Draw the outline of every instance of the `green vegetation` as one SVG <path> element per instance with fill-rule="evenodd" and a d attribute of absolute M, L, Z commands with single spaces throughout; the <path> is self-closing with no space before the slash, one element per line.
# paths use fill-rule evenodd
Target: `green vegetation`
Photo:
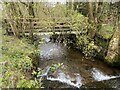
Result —
<path fill-rule="evenodd" d="M 35 33 L 39 32 L 38 28 L 39 29 L 42 31 L 42 29 L 51 29 L 56 28 L 54 27 L 65 25 L 71 29 L 76 32 L 75 37 L 73 34 L 73 37 L 68 35 L 69 39 L 65 38 L 66 39 L 65 44 L 75 44 L 71 47 L 81 50 L 83 54 L 87 57 L 96 57 L 100 59 L 102 59 L 109 64 L 113 66 L 115 66 L 115 65 L 119 67 L 120 63 L 120 52 L 119 47 L 120 49 L 119 41 L 120 43 L 119 24 L 119 20 L 120 14 L 119 12 L 120 8 L 119 4 L 120 2 L 116 3 L 100 2 L 90 2 L 86 3 L 78 2 L 66 2 L 66 4 L 62 4 L 58 3 L 54 6 L 50 4 L 52 3 L 46 2 L 42 2 L 38 3 L 34 2 L 23 2 L 19 1 L 21 2 L 5 2 L 2 3 L 3 9 L 3 29 L 5 29 L 6 33 L 2 34 L 2 40 L 3 40 L 1 48 L 2 52 L 2 57 L 0 57 L 1 59 L 0 64 L 2 68 L 0 71 L 3 73 L 0 75 L 1 79 L 0 77 L 1 84 L 0 82 L 0 87 L 15 88 L 13 87 L 23 88 L 27 87 L 28 88 L 37 88 L 42 87 L 41 78 L 37 79 L 43 72 L 41 69 L 37 71 L 33 70 L 35 69 L 39 69 L 37 67 L 33 66 L 35 62 L 35 65 L 39 63 L 36 61 L 34 61 L 32 57 L 37 56 L 39 57 L 40 53 L 40 51 L 38 47 L 41 42 L 40 43 L 40 39 L 42 41 L 38 36 L 34 38 L 34 33 Z M 52 73 L 59 68 L 62 64 L 55 64 L 50 67 L 50 73 Z M 28 38 L 30 39 L 24 38 L 26 37 L 25 33 L 29 33 Z M 34 30 L 32 29 L 36 29 L 32 27 L 34 27 L 38 29 Z M 38 27 L 44 27 L 41 29 Z M 55 34 L 55 31 L 52 32 Z M 0 33 L 2 33 L 1 29 Z M 35 76 L 34 78 L 31 76 Z M 74 40 L 74 42 L 71 41 Z"/>
<path fill-rule="evenodd" d="M 114 27 L 108 24 L 103 24 L 102 27 L 98 32 L 98 34 L 99 34 L 105 39 L 111 39 L 112 36 L 114 32 L 113 28 Z"/>
<path fill-rule="evenodd" d="M 75 30 L 79 30 L 79 34 L 77 34 L 77 42 L 76 44 L 78 49 L 80 49 L 85 55 L 86 56 L 90 56 L 95 57 L 101 59 L 102 59 L 106 62 L 111 65 L 114 65 L 114 61 L 117 67 L 118 66 L 119 66 L 119 58 L 120 53 L 119 48 L 120 35 L 119 33 L 116 34 L 117 31 L 118 33 L 119 18 L 120 17 L 119 10 L 119 2 L 117 3 L 110 3 L 106 2 L 104 3 L 94 2 L 96 3 L 91 2 L 85 3 L 80 2 L 76 2 L 72 5 L 72 9 L 76 10 L 79 14 L 82 13 L 83 15 L 83 17 L 81 17 L 78 15 L 77 14 L 75 15 L 79 17 L 77 18 L 76 16 L 75 19 L 76 19 L 75 24 L 72 25 L 76 27 Z M 84 7 L 87 6 L 87 8 L 86 9 L 82 8 Z M 70 5 L 73 3 L 68 3 L 68 5 Z M 81 20 L 82 23 L 80 23 Z M 79 22 L 77 22 L 78 20 Z"/>
<path fill-rule="evenodd" d="M 28 40 L 26 39 L 21 39 L 21 40 L 15 37 L 11 36 L 3 35 L 2 38 L 3 36 L 2 51 L 2 62 L 1 60 L 2 68 L 2 75 L 1 80 L 2 80 L 0 88 L 1 87 L 8 88 L 19 87 L 24 88 L 22 87 L 26 88 L 24 87 L 29 88 L 41 87 L 41 85 L 38 81 L 33 79 L 34 80 L 30 80 L 31 76 L 30 77 L 32 70 L 32 59 L 28 57 L 29 55 L 29 54 L 33 53 L 34 49 L 34 46 L 30 44 L 28 44 Z"/>
<path fill-rule="evenodd" d="M 32 52 L 34 55 L 38 55 L 39 51 L 36 47 L 31 44 L 29 44 L 31 40 L 23 38 L 19 39 L 13 36 L 2 35 L 3 38 L 1 39 L 3 40 L 2 47 L 2 56 L 1 61 L 0 63 L 2 68 L 1 69 L 2 75 L 1 73 L 0 81 L 1 79 L 0 87 L 5 88 L 36 88 L 41 88 L 42 86 L 42 81 L 41 83 L 42 78 L 37 79 L 40 75 L 44 73 L 45 72 L 41 69 L 37 70 L 37 71 L 33 69 L 33 61 L 29 56 Z M 58 63 L 59 64 L 54 64 L 50 66 L 49 74 L 55 72 L 58 68 L 62 66 L 62 64 Z M 34 77 L 34 78 L 31 77 L 35 76 Z"/>

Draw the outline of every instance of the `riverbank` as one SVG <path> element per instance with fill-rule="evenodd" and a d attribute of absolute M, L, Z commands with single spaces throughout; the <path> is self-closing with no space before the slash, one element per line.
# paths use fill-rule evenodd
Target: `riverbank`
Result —
<path fill-rule="evenodd" d="M 28 43 L 29 41 L 29 40 L 24 38 L 20 39 L 17 38 L 13 36 L 3 35 L 2 36 L 2 56 L 0 64 L 1 64 L 2 70 L 2 74 L 0 78 L 1 80 L 0 87 L 5 88 L 17 88 L 15 87 L 22 88 L 30 88 L 41 87 L 41 86 L 40 82 L 39 85 L 37 84 L 38 82 L 31 78 L 33 64 L 32 66 L 32 59 L 30 58 L 29 57 L 30 54 L 34 52 L 34 48 L 35 49 L 33 45 Z"/>
<path fill-rule="evenodd" d="M 118 30 L 118 28 L 116 28 L 112 26 L 111 26 L 108 24 L 103 24 L 101 28 L 101 29 L 96 31 L 96 34 L 93 39 L 88 33 L 87 33 L 79 35 L 76 35 L 76 46 L 78 50 L 79 48 L 80 52 L 81 50 L 83 54 L 88 57 L 94 57 L 98 59 L 102 60 L 108 64 L 114 67 L 118 67 L 119 69 L 120 63 L 120 47 L 119 49 L 120 45 L 119 44 L 120 40 Z"/>

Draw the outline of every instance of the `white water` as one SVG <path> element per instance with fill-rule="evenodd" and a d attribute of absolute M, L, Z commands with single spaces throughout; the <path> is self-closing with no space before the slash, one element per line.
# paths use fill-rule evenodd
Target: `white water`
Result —
<path fill-rule="evenodd" d="M 93 68 L 91 74 L 92 72 L 93 78 L 97 81 L 108 80 L 114 78 L 120 77 L 120 76 L 110 76 L 106 75 L 102 72 L 99 70 L 95 68 Z"/>
<path fill-rule="evenodd" d="M 82 82 L 81 81 L 82 79 L 80 75 L 78 74 L 77 73 L 75 79 L 76 83 L 73 83 L 71 80 L 70 76 L 69 75 L 65 75 L 61 70 L 60 74 L 59 72 L 57 78 L 47 77 L 47 80 L 56 81 L 57 81 L 68 84 L 69 85 L 79 88 L 82 86 Z"/>
<path fill-rule="evenodd" d="M 45 44 L 44 44 L 40 46 L 41 53 L 40 51 L 40 53 L 42 58 L 47 58 L 49 61 L 49 59 L 57 57 L 58 58 L 63 57 L 64 52 L 65 54 L 64 50 L 65 52 L 64 47 L 62 47 L 59 45 L 55 43 L 50 43 L 52 42 Z"/>

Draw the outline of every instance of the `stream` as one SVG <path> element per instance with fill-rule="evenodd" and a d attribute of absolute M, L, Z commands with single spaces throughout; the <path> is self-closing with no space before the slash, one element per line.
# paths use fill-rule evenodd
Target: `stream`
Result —
<path fill-rule="evenodd" d="M 45 73 L 40 77 L 46 76 L 46 80 L 45 85 L 47 87 L 74 87 L 79 88 L 83 85 L 88 84 L 86 83 L 96 82 L 100 81 L 113 79 L 115 78 L 119 78 L 120 76 L 120 70 L 109 66 L 105 63 L 103 61 L 94 59 L 92 58 L 88 58 L 84 57 L 82 53 L 81 52 L 74 49 L 71 49 L 64 45 L 65 44 L 60 43 L 56 43 L 50 42 L 50 36 L 48 35 L 43 35 L 40 37 L 44 38 L 43 43 L 39 47 L 41 51 L 40 54 L 40 61 L 39 66 L 45 70 Z M 49 67 L 53 64 L 58 64 L 56 63 L 61 63 L 62 65 L 57 71 L 49 75 L 48 73 L 49 71 Z M 66 85 L 60 85 L 61 83 Z M 67 85 L 69 86 L 66 86 Z"/>

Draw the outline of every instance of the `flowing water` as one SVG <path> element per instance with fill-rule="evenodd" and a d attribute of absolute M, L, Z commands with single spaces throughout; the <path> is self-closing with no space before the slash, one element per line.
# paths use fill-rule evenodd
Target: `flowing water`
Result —
<path fill-rule="evenodd" d="M 40 76 L 47 76 L 47 80 L 51 82 L 59 82 L 64 83 L 71 86 L 79 88 L 83 85 L 87 83 L 94 82 L 98 81 L 107 80 L 114 78 L 120 77 L 120 70 L 115 68 L 113 68 L 107 65 L 102 61 L 93 59 L 94 58 L 88 59 L 90 58 L 86 59 L 81 52 L 73 49 L 68 48 L 68 47 L 63 44 L 59 43 L 56 43 L 50 42 L 49 35 L 43 35 L 42 38 L 44 38 L 44 43 L 40 45 L 40 51 L 41 49 L 40 56 L 40 61 L 39 65 L 40 67 L 45 69 L 45 73 L 42 75 Z M 48 73 L 50 68 L 49 68 L 52 64 L 56 64 L 58 63 L 62 63 L 62 64 L 61 68 L 57 69 L 58 70 L 50 75 L 48 75 Z"/>

